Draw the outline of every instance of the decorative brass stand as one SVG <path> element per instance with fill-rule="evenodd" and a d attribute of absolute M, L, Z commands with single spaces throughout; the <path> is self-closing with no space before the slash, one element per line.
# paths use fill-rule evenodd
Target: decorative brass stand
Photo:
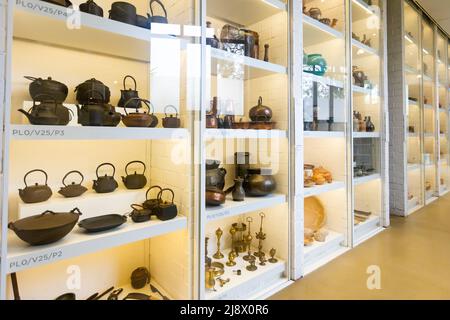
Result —
<path fill-rule="evenodd" d="M 258 251 L 254 253 L 254 256 L 259 258 L 265 256 L 265 253 L 262 251 L 263 247 L 262 242 L 266 239 L 266 235 L 267 234 L 263 233 L 263 219 L 265 218 L 265 214 L 262 212 L 259 214 L 261 218 L 260 226 L 260 230 L 257 234 L 256 232 L 256 239 L 260 240 L 259 241 L 258 247 Z"/>
<path fill-rule="evenodd" d="M 260 261 L 259 265 L 261 266 L 265 266 L 267 261 L 265 257 L 265 255 L 261 255 L 260 257 L 259 255 L 259 261 Z"/>
<path fill-rule="evenodd" d="M 257 270 L 256 261 L 254 258 L 253 260 L 249 260 L 249 265 L 247 266 L 246 267 L 247 270 L 252 272 Z"/>
<path fill-rule="evenodd" d="M 234 251 L 236 255 L 237 258 L 239 255 L 237 251 L 234 249 L 236 248 L 235 243 L 235 235 L 237 231 L 236 230 L 234 227 L 234 225 L 231 226 L 233 227 L 231 227 L 229 232 L 231 236 L 232 242 L 232 246 L 231 244 L 232 251 Z"/>
<path fill-rule="evenodd" d="M 279 261 L 275 258 L 274 258 L 276 254 L 276 249 L 272 248 L 269 253 L 271 257 L 271 258 L 267 260 L 271 263 L 276 263 Z"/>
<path fill-rule="evenodd" d="M 226 263 L 227 266 L 231 267 L 236 265 L 236 262 L 234 261 L 236 258 L 236 254 L 234 250 L 231 250 L 228 255 L 228 261 Z"/>
<path fill-rule="evenodd" d="M 256 260 L 255 259 L 255 258 L 251 253 L 251 243 L 253 238 L 251 234 L 251 224 L 253 221 L 254 220 L 250 217 L 247 218 L 248 228 L 248 232 L 246 236 L 244 238 L 248 253 L 247 255 L 242 258 L 246 261 Z"/>
<path fill-rule="evenodd" d="M 247 225 L 244 223 L 234 223 L 233 225 L 232 223 L 232 228 L 230 231 L 231 234 L 234 228 L 234 233 L 236 237 L 233 236 L 233 248 L 237 254 L 246 252 L 246 242 L 244 238 L 244 234 L 247 229 Z"/>
<path fill-rule="evenodd" d="M 215 233 L 217 238 L 217 252 L 212 256 L 216 259 L 223 259 L 224 257 L 220 250 L 221 240 L 222 234 L 223 236 L 223 231 L 219 228 L 218 228 Z"/>
<path fill-rule="evenodd" d="M 212 259 L 208 257 L 208 245 L 209 237 L 206 237 L 205 240 L 205 265 L 208 267 L 212 266 L 211 265 Z"/>

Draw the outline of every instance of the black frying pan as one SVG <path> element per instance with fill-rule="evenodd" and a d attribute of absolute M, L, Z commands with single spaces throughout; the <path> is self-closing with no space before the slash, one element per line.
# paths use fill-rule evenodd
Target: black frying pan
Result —
<path fill-rule="evenodd" d="M 79 222 L 78 225 L 80 228 L 84 229 L 89 233 L 93 233 L 105 231 L 113 229 L 119 227 L 127 221 L 127 217 L 125 216 L 114 214 L 110 214 L 112 215 L 107 215 L 101 216 L 85 219 Z"/>

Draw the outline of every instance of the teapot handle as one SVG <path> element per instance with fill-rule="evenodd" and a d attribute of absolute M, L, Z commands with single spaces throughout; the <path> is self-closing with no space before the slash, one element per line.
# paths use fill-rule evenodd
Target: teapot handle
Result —
<path fill-rule="evenodd" d="M 172 199 L 171 202 L 173 205 L 174 201 L 174 193 L 172 189 L 168 188 L 165 188 L 161 190 L 158 195 L 157 199 L 160 201 L 161 201 L 163 193 L 166 191 L 170 191 L 172 195 Z"/>
<path fill-rule="evenodd" d="M 162 189 L 160 186 L 156 185 L 154 186 L 152 186 L 147 190 L 146 195 L 146 200 L 148 200 L 148 195 L 151 190 L 157 188 L 161 191 Z M 159 193 L 158 194 L 159 196 Z"/>
<path fill-rule="evenodd" d="M 165 116 L 167 117 L 167 109 L 171 108 L 175 110 L 176 114 L 176 117 L 178 117 L 178 110 L 175 106 L 171 105 L 167 105 L 164 109 Z"/>
<path fill-rule="evenodd" d="M 29 171 L 24 177 L 24 182 L 26 187 L 28 187 L 27 183 L 27 179 L 28 175 L 30 175 L 32 173 L 36 172 L 40 172 L 44 174 L 45 176 L 45 185 L 47 185 L 48 180 L 48 176 L 46 172 L 44 170 L 40 169 L 36 169 Z"/>
<path fill-rule="evenodd" d="M 151 0 L 149 4 L 151 15 L 154 16 L 153 10 L 152 8 L 152 4 L 156 2 L 156 3 L 160 5 L 164 12 L 166 19 L 167 17 L 167 12 L 164 6 L 161 2 L 162 1 L 156 0 Z"/>
<path fill-rule="evenodd" d="M 77 175 L 81 176 L 81 180 L 79 184 L 81 185 L 82 184 L 84 180 L 84 176 L 83 175 L 80 171 L 75 170 L 68 172 L 64 177 L 62 181 L 63 184 L 66 188 L 67 186 L 65 182 L 66 178 L 70 175 L 74 173 L 79 174 Z"/>
<path fill-rule="evenodd" d="M 96 174 L 97 178 L 99 178 L 99 174 L 98 173 L 99 169 L 104 166 L 109 166 L 113 168 L 113 172 L 112 176 L 114 177 L 115 173 L 115 169 L 116 170 L 114 165 L 110 163 L 104 163 L 100 165 L 99 165 L 96 170 Z"/>
<path fill-rule="evenodd" d="M 144 103 L 147 107 L 149 110 L 149 114 L 153 115 L 154 113 L 154 107 L 152 103 L 148 100 L 143 99 L 139 98 L 132 98 L 128 100 L 123 107 L 125 110 L 126 115 L 128 115 L 127 109 L 127 105 L 132 101 L 140 101 Z"/>
<path fill-rule="evenodd" d="M 128 90 L 126 88 L 126 81 L 128 78 L 133 80 L 134 84 L 134 91 L 138 90 L 137 89 L 137 83 L 135 79 L 135 78 L 130 75 L 126 75 L 123 80 L 123 84 L 124 90 Z"/>
<path fill-rule="evenodd" d="M 262 96 L 259 96 L 258 102 L 258 106 L 262 106 L 263 104 L 263 100 Z"/>
<path fill-rule="evenodd" d="M 125 172 L 128 177 L 128 167 L 132 164 L 140 164 L 142 165 L 144 169 L 142 174 L 145 174 L 146 168 L 146 166 L 144 162 L 136 160 L 137 161 L 132 161 L 127 164 L 125 168 Z"/>
<path fill-rule="evenodd" d="M 79 208 L 75 207 L 77 208 L 75 208 L 69 212 L 73 213 L 76 213 L 81 216 L 82 214 L 82 213 Z"/>
<path fill-rule="evenodd" d="M 39 78 L 38 78 L 30 76 L 24 76 L 24 78 L 31 81 L 36 81 L 41 79 Z"/>

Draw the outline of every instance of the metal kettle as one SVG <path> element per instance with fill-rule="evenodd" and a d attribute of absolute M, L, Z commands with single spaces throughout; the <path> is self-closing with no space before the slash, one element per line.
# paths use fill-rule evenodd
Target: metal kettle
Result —
<path fill-rule="evenodd" d="M 96 172 L 97 180 L 93 180 L 93 189 L 98 193 L 110 193 L 117 189 L 118 188 L 118 184 L 116 180 L 114 179 L 115 171 L 115 167 L 113 164 L 109 163 L 103 163 L 97 167 Z M 112 167 L 113 171 L 112 175 L 111 176 L 105 175 L 100 177 L 99 174 L 99 169 L 104 166 L 108 166 Z"/>

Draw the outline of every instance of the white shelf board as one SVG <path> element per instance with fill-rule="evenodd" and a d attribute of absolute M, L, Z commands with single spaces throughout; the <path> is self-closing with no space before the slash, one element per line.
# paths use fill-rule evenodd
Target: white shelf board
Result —
<path fill-rule="evenodd" d="M 67 27 L 67 15 L 66 8 L 41 1 L 33 0 L 24 0 L 19 2 L 15 2 L 13 36 L 17 38 L 39 42 L 88 52 L 92 52 L 146 62 L 150 62 L 150 42 L 152 38 L 177 39 L 169 36 L 153 34 L 150 30 L 85 13 L 80 12 L 80 26 L 72 28 Z"/>
<path fill-rule="evenodd" d="M 409 35 L 406 32 L 404 36 L 404 37 L 407 42 L 405 43 L 408 45 L 413 45 L 418 46 L 417 41 L 417 40 L 413 38 Z M 417 50 L 416 48 L 415 50 Z"/>
<path fill-rule="evenodd" d="M 334 231 L 325 229 L 322 231 L 326 231 L 330 234 L 327 237 L 325 242 L 320 242 L 316 241 L 310 246 L 305 246 L 303 249 L 305 264 L 305 269 L 309 265 L 315 264 L 318 261 L 331 254 L 343 248 L 342 244 L 345 240 L 344 234 L 338 233 Z"/>
<path fill-rule="evenodd" d="M 206 289 L 205 296 L 206 300 L 242 300 L 254 295 L 268 287 L 278 283 L 281 279 L 285 278 L 284 275 L 287 266 L 286 262 L 277 257 L 278 261 L 277 263 L 271 263 L 267 262 L 265 266 L 260 266 L 258 259 L 256 265 L 259 268 L 253 272 L 246 270 L 246 266 L 250 264 L 242 259 L 245 253 L 241 253 L 236 260 L 236 266 L 230 267 L 225 266 L 225 273 L 220 277 L 223 279 L 230 279 L 230 282 L 221 287 L 216 282 L 216 291 Z M 220 260 L 213 259 L 213 261 L 218 261 L 225 264 L 230 250 L 223 250 L 224 258 Z M 242 272 L 241 276 L 235 275 L 232 270 L 241 270 Z M 266 252 L 266 258 L 270 257 Z"/>
<path fill-rule="evenodd" d="M 271 207 L 286 203 L 286 196 L 279 194 L 274 194 L 263 197 L 246 197 L 243 202 L 235 202 L 232 200 L 232 196 L 228 196 L 225 204 L 221 206 L 217 207 L 206 207 L 206 213 L 207 221 L 209 222 L 238 215 Z"/>
<path fill-rule="evenodd" d="M 433 105 L 428 104 L 424 104 L 424 109 L 429 110 L 434 110 L 434 109 Z"/>
<path fill-rule="evenodd" d="M 211 48 L 211 53 L 212 63 L 211 67 L 213 75 L 218 75 L 220 67 L 223 63 L 232 63 L 235 65 L 243 65 L 244 79 L 250 79 L 267 76 L 273 74 L 287 74 L 287 69 L 285 66 L 279 65 L 261 60 L 252 58 L 245 56 L 232 53 L 219 49 Z"/>
<path fill-rule="evenodd" d="M 287 138 L 287 132 L 283 130 L 263 130 L 241 129 L 206 129 L 206 138 L 211 139 L 234 139 L 232 138 L 239 139 L 272 139 Z"/>
<path fill-rule="evenodd" d="M 305 72 L 303 72 L 303 80 L 307 79 L 308 80 L 321 83 L 321 84 L 325 85 L 332 86 L 340 88 L 344 88 L 344 84 L 342 81 L 336 80 L 333 79 L 326 76 L 321 76 L 315 75 L 311 73 Z"/>
<path fill-rule="evenodd" d="M 323 44 L 331 40 L 338 39 L 344 39 L 344 34 L 338 30 L 324 24 L 319 21 L 308 16 L 303 13 L 304 42 L 306 46 L 316 45 L 319 44 Z"/>
<path fill-rule="evenodd" d="M 189 135 L 188 129 L 144 128 L 112 127 L 55 126 L 20 125 L 10 125 L 10 135 L 12 140 L 130 140 L 153 140 L 176 139 L 186 139 Z"/>
<path fill-rule="evenodd" d="M 408 133 L 408 137 L 411 138 L 419 138 L 419 134 L 417 133 Z"/>
<path fill-rule="evenodd" d="M 353 57 L 354 59 L 366 57 L 369 55 L 380 57 L 378 51 L 374 48 L 368 46 L 355 39 L 352 39 L 352 46 L 357 49 L 357 52 L 355 56 L 355 53 Z M 358 54 L 359 50 L 362 50 L 362 54 Z"/>
<path fill-rule="evenodd" d="M 377 91 L 373 89 L 369 89 L 354 85 L 352 85 L 352 89 L 353 93 L 365 95 L 369 95 L 374 96 L 372 95 L 377 95 Z"/>
<path fill-rule="evenodd" d="M 382 179 L 380 174 L 372 174 L 374 175 L 365 176 L 367 177 L 362 177 L 354 178 L 354 184 L 357 185 L 361 185 L 370 182 Z"/>
<path fill-rule="evenodd" d="M 419 164 L 408 164 L 408 171 L 412 171 L 419 170 L 421 167 L 421 165 Z"/>
<path fill-rule="evenodd" d="M 207 16 L 225 21 L 229 21 L 242 26 L 249 26 L 272 16 L 282 11 L 287 11 L 287 5 L 283 1 L 277 0 L 232 0 L 222 1 L 224 0 L 208 0 L 207 11 Z"/>
<path fill-rule="evenodd" d="M 428 205 L 438 200 L 439 198 L 435 196 L 432 196 L 426 200 L 426 205 Z"/>
<path fill-rule="evenodd" d="M 127 223 L 116 229 L 108 231 L 92 234 L 86 234 L 77 226 L 64 238 L 57 242 L 48 245 L 38 246 L 31 246 L 21 240 L 11 231 L 9 231 L 8 238 L 7 273 L 17 272 L 22 270 L 39 266 L 70 258 L 103 250 L 150 238 L 177 231 L 187 228 L 187 218 L 183 216 L 179 216 L 172 220 L 166 221 L 153 220 L 145 223 L 133 223 L 129 218 Z"/>
<path fill-rule="evenodd" d="M 417 101 L 409 100 L 408 101 L 408 105 L 413 106 L 418 106 L 418 102 Z"/>
<path fill-rule="evenodd" d="M 418 69 L 412 66 L 407 65 L 403 66 L 405 67 L 405 71 L 408 73 L 416 75 L 419 73 Z"/>
<path fill-rule="evenodd" d="M 435 138 L 435 134 L 433 133 L 424 133 L 424 137 L 427 138 Z"/>
<path fill-rule="evenodd" d="M 352 7 L 353 21 L 358 21 L 360 20 L 369 18 L 374 15 L 379 17 L 379 11 L 378 11 L 373 8 L 376 6 L 371 6 L 369 5 L 365 2 L 361 0 L 352 0 Z"/>
<path fill-rule="evenodd" d="M 423 76 L 423 80 L 429 82 L 433 82 L 433 79 L 429 76 L 425 74 Z"/>
<path fill-rule="evenodd" d="M 345 137 L 345 133 L 341 131 L 304 131 L 304 138 L 319 138 L 317 139 L 326 138 L 343 138 Z"/>
<path fill-rule="evenodd" d="M 437 166 L 433 163 L 429 164 L 425 164 L 425 169 L 427 170 L 431 169 L 435 169 L 436 167 Z"/>
<path fill-rule="evenodd" d="M 354 238 L 356 239 L 355 243 L 359 244 L 361 242 L 365 240 L 372 235 L 377 233 L 376 231 L 381 229 L 380 222 L 380 216 L 376 215 L 373 214 L 373 215 L 369 217 L 366 221 L 359 224 L 354 227 Z"/>
<path fill-rule="evenodd" d="M 447 112 L 448 111 L 444 108 L 439 108 L 439 112 L 446 114 Z"/>
<path fill-rule="evenodd" d="M 355 139 L 364 138 L 380 138 L 381 136 L 379 132 L 354 132 L 353 134 L 353 138 Z"/>
<path fill-rule="evenodd" d="M 305 198 L 313 196 L 316 196 L 325 193 L 345 188 L 345 183 L 340 181 L 334 181 L 331 183 L 327 183 L 323 185 L 309 188 L 304 188 L 304 196 Z"/>

